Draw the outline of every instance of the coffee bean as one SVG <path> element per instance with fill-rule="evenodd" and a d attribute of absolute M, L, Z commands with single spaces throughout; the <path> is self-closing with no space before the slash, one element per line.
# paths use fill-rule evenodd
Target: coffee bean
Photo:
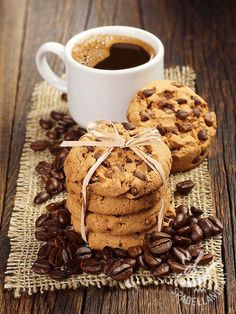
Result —
<path fill-rule="evenodd" d="M 46 134 L 46 135 L 49 139 L 54 140 L 59 139 L 60 135 L 53 129 L 49 130 Z"/>
<path fill-rule="evenodd" d="M 70 260 L 66 263 L 64 265 L 64 269 L 67 275 L 70 276 L 75 274 L 79 274 L 82 273 L 80 265 L 80 262 L 75 258 L 71 260 Z"/>
<path fill-rule="evenodd" d="M 161 126 L 157 126 L 157 129 L 162 136 L 166 135 L 167 131 L 166 128 L 165 128 Z"/>
<path fill-rule="evenodd" d="M 201 266 L 209 264 L 213 259 L 213 256 L 211 254 L 207 253 L 205 253 L 201 258 L 199 262 L 198 261 L 198 265 L 202 265 Z"/>
<path fill-rule="evenodd" d="M 214 121 L 213 116 L 211 112 L 208 112 L 205 116 L 205 118 L 204 119 L 207 126 L 210 127 L 212 126 Z"/>
<path fill-rule="evenodd" d="M 111 271 L 110 275 L 114 280 L 118 281 L 122 281 L 130 277 L 133 273 L 133 269 L 131 265 L 123 263 L 120 263 L 122 264 L 118 266 L 114 268 L 113 267 L 112 273 Z"/>
<path fill-rule="evenodd" d="M 207 218 L 202 218 L 198 220 L 198 223 L 202 230 L 204 235 L 204 237 L 208 237 L 212 236 L 214 232 L 213 229 L 214 229 L 213 225 L 209 219 Z"/>
<path fill-rule="evenodd" d="M 126 250 L 119 248 L 115 248 L 114 251 L 114 253 L 116 257 L 125 258 L 128 256 L 128 252 Z"/>
<path fill-rule="evenodd" d="M 134 268 L 136 268 L 137 264 L 137 263 L 136 259 L 132 258 L 125 258 L 123 261 L 124 264 L 128 264 L 132 266 Z"/>
<path fill-rule="evenodd" d="M 178 110 L 176 114 L 176 117 L 181 120 L 185 120 L 188 116 L 188 112 L 187 112 L 183 110 Z"/>
<path fill-rule="evenodd" d="M 151 252 L 151 253 L 156 254 L 161 254 L 166 252 L 170 250 L 172 246 L 172 240 L 168 238 L 163 238 L 158 240 L 157 240 L 151 243 L 148 246 Z"/>
<path fill-rule="evenodd" d="M 188 219 L 188 224 L 191 224 L 189 225 L 193 224 L 197 224 L 198 222 L 198 218 L 197 218 L 193 216 L 189 216 Z"/>
<path fill-rule="evenodd" d="M 41 204 L 45 202 L 50 198 L 50 194 L 48 192 L 44 191 L 43 191 L 39 193 L 35 196 L 34 201 L 35 204 Z"/>
<path fill-rule="evenodd" d="M 56 171 L 54 168 L 51 172 L 52 177 L 60 181 L 64 180 L 65 177 L 63 172 L 61 171 Z"/>
<path fill-rule="evenodd" d="M 208 218 L 214 227 L 213 232 L 214 230 L 213 234 L 215 235 L 220 234 L 223 230 L 223 225 L 219 219 L 215 217 L 211 216 L 208 217 Z"/>
<path fill-rule="evenodd" d="M 80 234 L 76 232 L 73 230 L 68 230 L 65 235 L 65 238 L 70 241 L 76 244 L 80 245 L 84 244 L 84 242 Z"/>
<path fill-rule="evenodd" d="M 173 255 L 176 259 L 176 260 L 182 264 L 185 264 L 186 262 L 190 262 L 192 257 L 190 253 L 186 249 L 179 247 L 175 247 L 172 249 L 172 253 Z"/>
<path fill-rule="evenodd" d="M 128 250 L 128 255 L 133 258 L 137 258 L 138 256 L 142 254 L 143 250 L 142 251 L 142 247 L 138 246 L 132 246 L 134 247 L 129 247 Z"/>
<path fill-rule="evenodd" d="M 67 129 L 65 126 L 59 125 L 60 126 L 56 126 L 54 130 L 55 130 L 56 133 L 60 135 L 65 133 Z"/>
<path fill-rule="evenodd" d="M 63 203 L 61 202 L 53 202 L 51 203 L 46 206 L 46 208 L 49 212 L 52 211 L 53 211 L 57 209 L 63 208 Z"/>
<path fill-rule="evenodd" d="M 49 274 L 50 278 L 56 280 L 62 280 L 67 278 L 66 272 L 62 270 L 56 269 L 54 269 L 50 271 Z"/>
<path fill-rule="evenodd" d="M 140 171 L 139 170 L 135 170 L 134 175 L 134 176 L 143 181 L 147 180 L 146 179 L 146 176 Z"/>
<path fill-rule="evenodd" d="M 64 139 L 65 141 L 69 141 L 78 140 L 79 138 L 79 137 L 76 131 L 74 130 L 71 130 L 67 131 L 64 135 Z"/>
<path fill-rule="evenodd" d="M 60 147 L 60 143 L 61 145 L 62 141 L 55 142 L 55 141 L 50 145 L 49 149 L 50 153 L 55 156 L 56 155 L 61 151 L 65 148 Z"/>
<path fill-rule="evenodd" d="M 161 254 L 158 255 L 159 259 L 160 257 L 163 262 L 167 261 L 167 260 L 169 257 L 171 253 L 170 252 L 169 250 L 168 252 Z"/>
<path fill-rule="evenodd" d="M 186 270 L 187 266 L 188 265 L 185 265 L 172 261 L 169 265 L 171 272 L 178 273 L 182 273 Z"/>
<path fill-rule="evenodd" d="M 66 101 L 68 101 L 67 94 L 68 93 L 62 93 L 61 96 L 61 100 Z"/>
<path fill-rule="evenodd" d="M 58 215 L 58 220 L 61 226 L 66 226 L 70 225 L 71 221 L 70 214 L 67 210 L 60 210 L 59 214 Z"/>
<path fill-rule="evenodd" d="M 32 269 L 35 273 L 40 274 L 46 274 L 50 271 L 51 267 L 49 261 L 46 260 L 41 258 L 38 258 L 34 263 L 32 267 Z"/>
<path fill-rule="evenodd" d="M 62 184 L 55 178 L 50 178 L 47 182 L 45 187 L 48 193 L 53 194 L 51 195 L 55 195 L 59 193 L 62 189 Z"/>
<path fill-rule="evenodd" d="M 176 234 L 179 235 L 185 236 L 190 234 L 191 232 L 191 228 L 190 226 L 187 226 L 180 228 L 176 230 Z"/>
<path fill-rule="evenodd" d="M 144 256 L 144 260 L 147 265 L 152 268 L 154 267 L 158 267 L 161 264 L 162 260 L 160 258 L 156 257 L 155 257 L 150 253 L 145 253 Z"/>
<path fill-rule="evenodd" d="M 176 189 L 178 193 L 182 194 L 186 194 L 190 192 L 193 188 L 195 184 L 192 180 L 184 180 L 186 181 L 182 181 L 176 184 Z"/>
<path fill-rule="evenodd" d="M 65 114 L 61 112 L 56 111 L 52 111 L 50 115 L 52 119 L 53 119 L 57 121 L 62 119 Z"/>
<path fill-rule="evenodd" d="M 30 144 L 30 148 L 35 151 L 37 152 L 39 151 L 43 151 L 47 148 L 49 144 L 48 142 L 43 140 L 38 140 L 40 141 L 36 141 Z"/>
<path fill-rule="evenodd" d="M 197 107 L 193 109 L 193 115 L 197 117 L 197 118 L 200 117 L 201 112 L 199 108 Z"/>
<path fill-rule="evenodd" d="M 47 214 L 43 214 L 37 218 L 35 224 L 36 227 L 41 227 L 44 223 L 47 219 L 48 221 L 49 215 Z"/>
<path fill-rule="evenodd" d="M 99 274 L 102 270 L 102 265 L 100 261 L 94 258 L 88 258 L 90 259 L 85 259 L 81 261 L 80 266 L 81 264 L 81 270 L 86 273 L 91 274 Z"/>
<path fill-rule="evenodd" d="M 187 249 L 191 255 L 193 257 L 197 257 L 200 253 L 201 251 L 202 253 L 202 248 L 200 244 L 198 243 L 199 244 L 194 244 L 187 247 Z"/>
<path fill-rule="evenodd" d="M 62 251 L 54 247 L 51 251 L 49 255 L 49 261 L 52 266 L 54 266 L 58 267 L 62 265 L 63 263 L 63 258 L 61 252 Z"/>
<path fill-rule="evenodd" d="M 194 206 L 191 206 L 190 209 L 192 214 L 197 217 L 203 214 L 203 210 L 201 210 L 201 209 Z"/>
<path fill-rule="evenodd" d="M 138 265 L 142 268 L 148 270 L 148 266 L 146 264 L 144 260 L 144 255 L 142 254 L 143 255 L 139 255 L 137 258 Z"/>
<path fill-rule="evenodd" d="M 52 128 L 53 124 L 52 120 L 50 119 L 40 119 L 39 122 L 40 126 L 44 129 L 47 130 Z"/>
<path fill-rule="evenodd" d="M 199 140 L 204 141 L 206 141 L 208 139 L 208 135 L 206 130 L 201 130 L 198 132 L 198 136 Z"/>
<path fill-rule="evenodd" d="M 162 264 L 156 268 L 153 268 L 151 271 L 152 275 L 155 277 L 162 277 L 167 275 L 168 274 L 169 274 L 170 269 L 168 264 L 166 263 L 164 263 Z"/>
<path fill-rule="evenodd" d="M 50 177 L 50 175 L 48 174 L 42 174 L 41 177 L 43 183 L 45 184 L 47 182 Z"/>
<path fill-rule="evenodd" d="M 119 266 L 121 265 L 121 259 L 116 259 L 110 258 L 112 259 L 109 259 L 106 263 L 103 268 L 103 271 L 105 275 L 110 276 L 113 270 L 114 269 Z"/>
<path fill-rule="evenodd" d="M 191 244 L 192 242 L 192 240 L 190 238 L 182 236 L 176 235 L 175 235 L 173 239 L 175 244 L 178 246 L 186 246 Z"/>
<path fill-rule="evenodd" d="M 171 239 L 171 236 L 168 234 L 163 232 L 153 231 L 152 231 L 150 235 L 151 235 L 151 240 L 154 241 L 165 238 L 167 238 Z"/>
<path fill-rule="evenodd" d="M 52 169 L 52 165 L 49 163 L 45 161 L 40 161 L 37 165 L 35 169 L 37 173 L 42 174 L 46 174 L 50 173 L 51 169 Z"/>
<path fill-rule="evenodd" d="M 172 228 L 176 229 L 175 230 L 183 227 L 186 226 L 187 222 L 188 222 L 188 218 L 186 214 L 178 214 L 172 221 Z"/>
<path fill-rule="evenodd" d="M 47 244 L 45 244 L 41 246 L 37 254 L 38 258 L 43 259 L 47 259 L 52 248 L 53 247 Z"/>
<path fill-rule="evenodd" d="M 181 105 L 182 104 L 186 104 L 187 102 L 187 100 L 183 98 L 179 98 L 177 101 L 177 103 Z"/>
<path fill-rule="evenodd" d="M 55 247 L 61 250 L 65 247 L 66 243 L 65 238 L 64 239 L 63 235 L 59 234 L 61 235 L 59 235 L 54 239 L 54 243 Z"/>
<path fill-rule="evenodd" d="M 76 122 L 71 118 L 72 117 L 68 115 L 64 115 L 62 119 L 62 120 L 67 126 L 71 126 L 76 124 Z"/>
<path fill-rule="evenodd" d="M 81 247 L 76 250 L 76 254 L 77 258 L 81 260 L 83 259 L 87 259 L 92 257 L 92 252 L 91 248 L 87 246 L 82 246 L 84 247 Z"/>
<path fill-rule="evenodd" d="M 189 214 L 189 210 L 188 206 L 184 205 L 179 205 L 175 210 L 177 215 L 180 214 L 184 214 L 188 215 Z"/>
<path fill-rule="evenodd" d="M 86 129 L 80 127 L 76 130 L 77 134 L 78 138 L 79 138 L 87 133 Z"/>
<path fill-rule="evenodd" d="M 203 232 L 201 228 L 200 228 L 198 224 L 192 224 L 191 227 L 191 238 L 193 243 L 198 243 L 203 240 Z"/>
<path fill-rule="evenodd" d="M 174 236 L 175 234 L 175 230 L 169 226 L 163 226 L 162 228 L 162 232 L 163 232 L 170 235 L 170 236 Z"/>

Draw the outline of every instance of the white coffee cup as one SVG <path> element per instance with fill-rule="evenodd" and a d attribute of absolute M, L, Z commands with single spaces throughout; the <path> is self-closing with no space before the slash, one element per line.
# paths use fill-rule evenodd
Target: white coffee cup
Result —
<path fill-rule="evenodd" d="M 50 84 L 63 92 L 67 92 L 68 96 L 69 110 L 72 117 L 80 126 L 86 127 L 89 121 L 104 119 L 115 121 L 125 121 L 128 105 L 133 95 L 141 88 L 154 80 L 163 79 L 164 75 L 164 48 L 162 42 L 154 35 L 144 30 L 132 27 L 124 26 L 104 26 L 87 30 L 80 33 L 71 38 L 65 46 L 59 43 L 53 42 L 48 42 L 42 45 L 37 52 L 36 57 L 36 62 L 38 70 L 42 77 Z M 91 68 L 81 64 L 74 60 L 72 56 L 72 50 L 75 44 L 95 34 L 105 34 L 122 35 L 139 39 L 152 46 L 156 52 L 156 55 L 146 63 L 136 67 L 119 70 L 106 70 Z M 49 66 L 46 57 L 46 53 L 54 53 L 66 64 L 66 80 L 64 80 L 57 75 L 53 71 Z"/>

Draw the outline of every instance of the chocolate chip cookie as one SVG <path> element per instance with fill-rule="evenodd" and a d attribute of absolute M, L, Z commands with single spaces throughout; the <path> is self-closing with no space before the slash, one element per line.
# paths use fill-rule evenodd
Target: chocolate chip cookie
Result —
<path fill-rule="evenodd" d="M 127 117 L 130 122 L 136 126 L 141 126 L 149 128 L 153 127 L 157 128 L 165 140 L 171 151 L 173 160 L 172 172 L 182 171 L 190 169 L 196 166 L 206 157 L 210 143 L 216 132 L 216 116 L 214 112 L 210 112 L 206 102 L 190 88 L 180 83 L 168 80 L 157 80 L 146 86 L 135 95 L 128 108 Z"/>
<path fill-rule="evenodd" d="M 131 199 L 138 198 L 149 193 L 155 192 L 164 184 L 160 174 L 156 171 L 152 170 L 148 165 L 129 148 L 122 148 L 116 147 L 102 164 L 98 168 L 90 180 L 88 190 L 95 194 L 106 197 L 115 197 L 124 196 Z M 102 154 L 106 148 L 97 146 L 95 147 L 73 147 L 67 157 L 64 164 L 64 170 L 66 175 L 68 187 L 72 183 L 79 188 L 88 171 L 91 167 Z M 162 140 L 153 145 L 140 146 L 139 148 L 160 163 L 165 173 L 166 179 L 168 179 L 172 163 L 171 153 L 167 145 Z M 142 127 L 135 128 L 131 123 L 114 123 L 120 135 L 127 140 L 140 133 L 146 130 Z M 101 127 L 105 132 L 114 134 L 113 128 L 106 123 Z M 82 140 L 87 140 L 85 136 Z"/>

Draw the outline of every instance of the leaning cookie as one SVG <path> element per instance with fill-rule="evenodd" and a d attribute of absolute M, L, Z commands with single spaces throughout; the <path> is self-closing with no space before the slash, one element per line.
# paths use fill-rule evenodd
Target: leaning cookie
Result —
<path fill-rule="evenodd" d="M 131 199 L 138 198 L 149 193 L 155 192 L 164 184 L 160 174 L 152 169 L 138 156 L 129 148 L 122 148 L 116 147 L 101 165 L 96 170 L 89 183 L 88 190 L 95 194 L 106 197 L 115 197 L 124 196 Z M 71 182 L 79 187 L 82 185 L 82 182 L 91 167 L 107 148 L 95 146 L 97 147 L 73 147 L 67 157 L 64 164 L 64 170 L 66 175 L 67 183 Z M 138 147 L 143 151 L 148 154 L 162 166 L 166 179 L 168 179 L 172 163 L 171 153 L 167 145 L 161 140 L 155 144 Z M 115 123 L 118 132 L 124 139 L 128 140 L 145 131 L 144 127 L 135 128 L 129 123 L 119 124 L 121 123 Z M 114 129 L 108 124 L 104 124 L 102 127 L 105 132 L 114 136 Z M 86 140 L 86 135 L 82 140 Z"/>
<path fill-rule="evenodd" d="M 145 87 L 134 96 L 128 108 L 127 117 L 130 122 L 136 126 L 141 126 L 149 128 L 153 127 L 157 128 L 165 140 L 171 150 L 173 159 L 172 172 L 182 171 L 190 169 L 196 166 L 206 157 L 210 143 L 216 132 L 216 116 L 214 112 L 209 112 L 208 106 L 206 102 L 190 88 L 182 84 L 168 80 L 160 80 L 153 82 Z"/>

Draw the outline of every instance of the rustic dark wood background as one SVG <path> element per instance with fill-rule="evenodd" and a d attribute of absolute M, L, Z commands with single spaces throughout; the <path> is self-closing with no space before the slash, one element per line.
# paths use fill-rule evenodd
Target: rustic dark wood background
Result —
<path fill-rule="evenodd" d="M 235 103 L 236 64 L 235 60 L 236 48 L 236 1 L 204 0 L 183 0 L 67 0 L 0 0 L 0 7 L 0 124 L 0 139 L 1 143 L 0 162 L 1 166 L 0 179 L 0 313 L 68 313 L 148 313 L 236 313 L 236 262 L 235 163 Z M 188 305 L 181 303 L 179 298 L 171 295 L 171 287 L 149 287 L 126 291 L 94 288 L 49 292 L 42 295 L 38 293 L 30 297 L 26 295 L 14 300 L 12 291 L 3 291 L 4 271 L 9 251 L 9 242 L 7 235 L 13 204 L 20 157 L 24 141 L 26 115 L 31 105 L 30 100 L 34 84 L 41 80 L 35 66 L 35 54 L 40 45 L 47 41 L 56 41 L 64 43 L 73 35 L 85 29 L 97 26 L 112 24 L 130 25 L 143 28 L 159 36 L 165 47 L 165 67 L 190 64 L 197 72 L 197 90 L 209 102 L 211 109 L 216 111 L 219 125 L 217 136 L 211 148 L 209 167 L 212 178 L 215 205 L 218 216 L 223 220 L 225 227 L 223 241 L 223 257 L 227 279 L 224 292 L 217 301 L 210 304 L 199 306 Z M 61 64 L 55 57 L 50 60 L 57 70 L 61 70 Z M 186 295 L 191 296 L 193 291 L 189 290 Z"/>

